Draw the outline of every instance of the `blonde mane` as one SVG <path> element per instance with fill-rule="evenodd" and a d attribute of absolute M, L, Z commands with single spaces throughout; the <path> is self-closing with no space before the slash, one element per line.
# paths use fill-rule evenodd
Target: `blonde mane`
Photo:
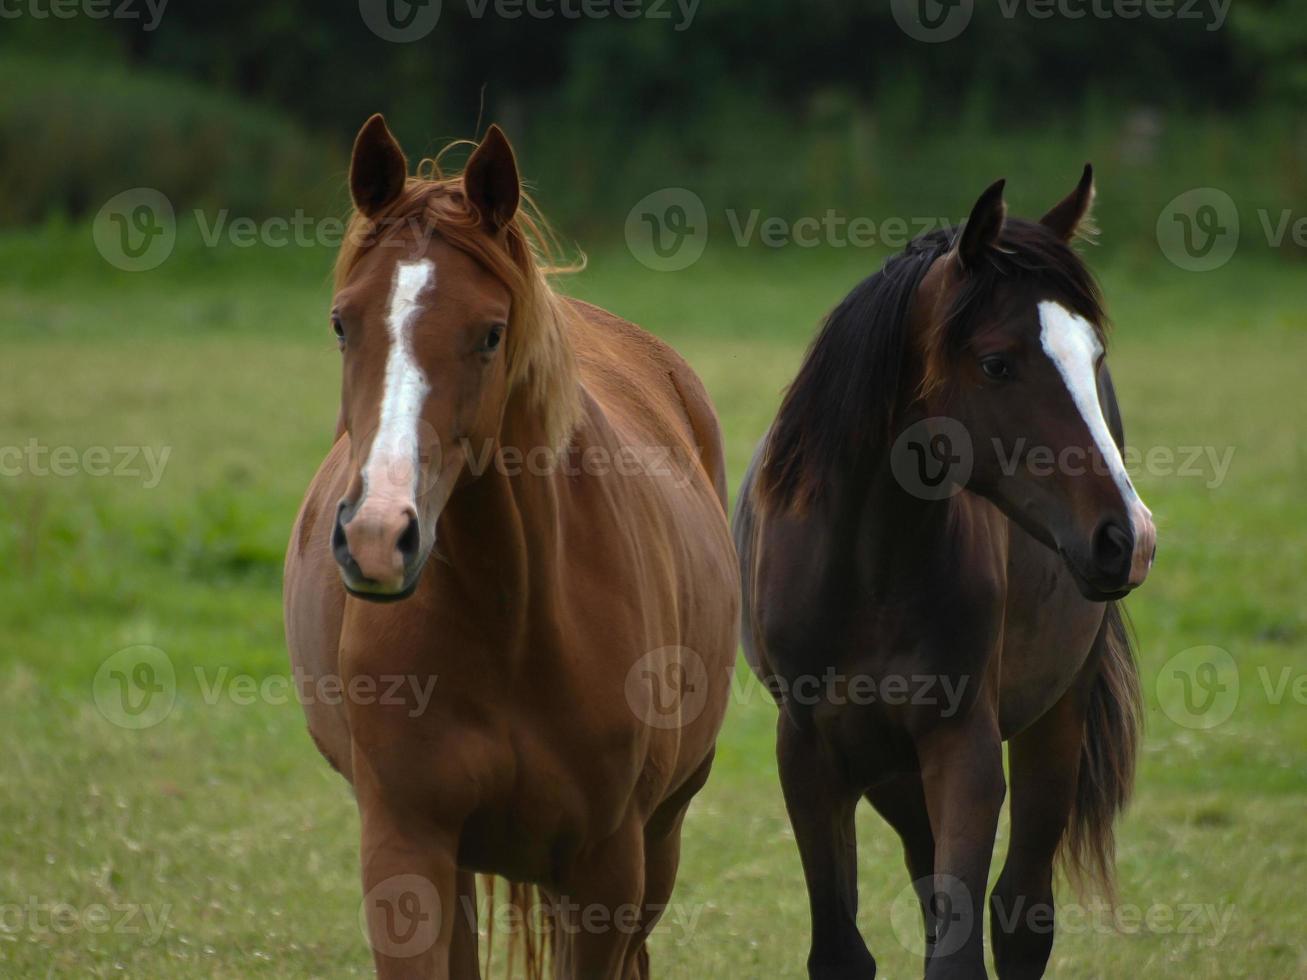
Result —
<path fill-rule="evenodd" d="M 512 299 L 506 343 L 510 392 L 523 388 L 527 405 L 541 417 L 549 445 L 560 448 L 569 440 L 581 413 L 579 375 L 567 334 L 573 314 L 565 300 L 554 291 L 550 277 L 582 268 L 583 260 L 565 266 L 556 260 L 559 250 L 556 237 L 525 190 L 517 214 L 497 236 L 488 234 L 475 207 L 466 199 L 461 172 L 444 172 L 440 161 L 450 149 L 467 143 L 462 141 L 448 145 L 436 158 L 420 161 L 417 176 L 408 178 L 404 189 L 391 206 L 374 218 L 352 212 L 334 270 L 335 285 L 338 290 L 363 256 L 387 237 L 410 229 L 426 236 L 436 235 L 476 259 L 509 289 Z"/>

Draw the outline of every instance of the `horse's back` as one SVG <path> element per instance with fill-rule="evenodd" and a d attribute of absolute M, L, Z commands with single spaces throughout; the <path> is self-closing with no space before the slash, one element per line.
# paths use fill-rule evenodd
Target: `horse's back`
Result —
<path fill-rule="evenodd" d="M 651 447 L 659 447 L 698 457 L 725 513 L 727 496 L 723 442 L 717 415 L 701 379 L 671 346 L 634 324 L 592 304 L 577 300 L 568 300 L 576 314 L 573 342 L 583 382 L 611 419 L 622 428 L 624 437 L 639 436 Z"/>

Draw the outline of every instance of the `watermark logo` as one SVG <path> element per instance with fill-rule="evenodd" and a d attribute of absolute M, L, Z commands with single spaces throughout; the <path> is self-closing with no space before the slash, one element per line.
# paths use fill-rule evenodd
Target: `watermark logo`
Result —
<path fill-rule="evenodd" d="M 169 926 L 172 904 L 144 905 L 115 901 L 107 903 L 96 902 L 80 906 L 65 901 L 48 901 L 36 896 L 28 896 L 23 900 L 0 903 L 0 935 L 9 940 L 21 932 L 44 941 L 54 937 L 81 934 L 89 936 L 114 935 L 137 937 L 142 946 L 152 946 L 160 940 Z"/>
<path fill-rule="evenodd" d="M 173 663 L 163 650 L 150 645 L 135 645 L 118 651 L 102 662 L 93 680 L 93 698 L 100 712 L 110 723 L 126 729 L 139 730 L 152 727 L 163 721 L 172 710 L 176 696 L 176 676 Z"/>
<path fill-rule="evenodd" d="M 929 43 L 943 43 L 957 38 L 970 24 L 974 11 L 974 0 L 892 0 L 891 9 L 894 19 L 902 31 L 914 40 Z"/>
<path fill-rule="evenodd" d="M 1225 265 L 1236 252 L 1240 235 L 1240 218 L 1237 206 L 1228 193 L 1216 188 L 1207 187 L 1193 189 L 1177 196 L 1163 209 L 1156 226 L 1157 241 L 1166 258 L 1181 269 L 1197 272 L 1211 271 Z"/>
<path fill-rule="evenodd" d="M 699 718 L 707 705 L 710 689 L 706 667 L 701 657 L 693 650 L 680 646 L 666 646 L 650 651 L 633 664 L 626 677 L 624 691 L 627 703 L 635 716 L 652 728 L 663 730 L 677 729 L 691 724 Z"/>
<path fill-rule="evenodd" d="M 735 246 L 743 248 L 750 247 L 756 242 L 772 250 L 790 246 L 806 249 L 821 247 L 836 249 L 849 248 L 866 249 L 880 247 L 900 250 L 906 247 L 916 238 L 934 231 L 952 227 L 960 223 L 941 217 L 918 217 L 888 216 L 878 221 L 868 215 L 847 216 L 828 208 L 822 216 L 810 215 L 790 219 L 779 215 L 764 216 L 758 208 L 742 213 L 735 209 L 727 209 L 725 215 Z"/>
<path fill-rule="evenodd" d="M 625 238 L 628 248 L 637 261 L 653 271 L 670 272 L 683 270 L 698 261 L 706 247 L 708 236 L 708 218 L 704 203 L 698 195 L 685 188 L 673 187 L 658 190 L 641 199 L 629 212 L 625 224 Z"/>
<path fill-rule="evenodd" d="M 961 949 L 969 937 L 974 925 L 973 905 L 969 888 L 957 877 L 947 874 L 935 874 L 915 880 L 899 892 L 891 906 L 890 913 L 891 925 L 898 941 L 907 950 L 919 956 L 947 956 Z"/>
<path fill-rule="evenodd" d="M 172 446 L 94 446 L 81 450 L 69 445 L 47 446 L 34 437 L 24 445 L 0 445 L 0 477 L 68 478 L 84 475 L 95 478 L 113 477 L 141 480 L 143 489 L 149 490 L 158 487 L 172 452 Z"/>
<path fill-rule="evenodd" d="M 359 915 L 360 927 L 376 952 L 393 958 L 409 958 L 421 955 L 432 948 L 440 935 L 442 909 L 440 895 L 433 882 L 418 874 L 402 874 L 386 878 L 368 890 L 360 906 Z"/>
<path fill-rule="evenodd" d="M 125 191 L 110 199 L 97 214 L 92 227 L 93 240 L 101 256 L 114 267 L 129 272 L 141 272 L 155 269 L 168 259 L 175 247 L 177 230 L 175 214 L 171 201 L 155 188 L 141 187 Z"/>
<path fill-rule="evenodd" d="M 426 37 L 435 29 L 441 14 L 441 0 L 359 0 L 360 14 L 366 26 L 382 40 L 395 43 L 411 43 Z"/>
<path fill-rule="evenodd" d="M 906 705 L 939 707 L 941 718 L 955 717 L 962 706 L 970 680 L 969 675 L 888 673 L 880 676 L 866 673 L 844 674 L 829 666 L 822 674 L 802 674 L 791 676 L 772 674 L 760 679 L 762 686 L 778 704 L 811 708 L 820 705 L 843 706 L 849 705 L 862 706 L 877 704 L 896 706 Z M 738 701 L 747 702 L 754 686 L 748 685 L 741 690 L 733 683 Z"/>
<path fill-rule="evenodd" d="M 974 450 L 968 429 L 959 421 L 945 416 L 936 416 L 913 423 L 900 434 L 891 449 L 890 459 L 891 469 L 897 481 L 910 494 L 924 500 L 941 500 L 959 493 L 970 478 L 974 464 Z"/>
<path fill-rule="evenodd" d="M 0 19 L 11 20 L 26 17 L 37 21 L 51 19 L 67 20 L 79 17 L 95 20 L 141 21 L 141 30 L 149 34 L 158 28 L 169 0 L 0 0 Z"/>
<path fill-rule="evenodd" d="M 1058 19 L 1074 21 L 1087 19 L 1131 21 L 1141 19 L 1204 22 L 1204 29 L 1210 32 L 1218 30 L 1224 26 L 1233 0 L 997 0 L 1002 18 L 1012 20 L 1022 13 L 1028 18 L 1039 21 Z"/>
<path fill-rule="evenodd" d="M 1157 697 L 1163 711 L 1173 722 L 1185 728 L 1201 730 L 1211 729 L 1227 721 L 1236 709 L 1239 700 L 1240 686 L 1237 664 L 1229 652 L 1217 646 L 1197 646 L 1185 650 L 1170 659 L 1162 668 L 1157 679 Z"/>

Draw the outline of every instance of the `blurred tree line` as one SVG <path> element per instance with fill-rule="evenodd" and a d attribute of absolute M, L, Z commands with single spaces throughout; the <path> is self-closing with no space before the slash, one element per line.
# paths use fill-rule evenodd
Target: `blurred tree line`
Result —
<path fill-rule="evenodd" d="M 296 172 L 319 188 L 338 177 L 352 132 L 370 112 L 383 110 L 413 155 L 499 120 L 526 151 L 528 166 L 570 216 L 583 220 L 655 187 L 695 180 L 707 193 L 767 195 L 770 207 L 807 207 L 804 187 L 821 184 L 823 199 L 872 194 L 889 179 L 910 179 L 913 168 L 877 163 L 877 147 L 892 140 L 910 163 L 913 143 L 972 157 L 977 141 L 1034 133 L 1066 143 L 1069 168 L 1091 138 L 1109 139 L 1124 158 L 1167 119 L 1260 120 L 1257 139 L 1273 139 L 1278 128 L 1301 151 L 1301 109 L 1307 96 L 1307 4 L 1293 0 L 1139 0 L 1057 0 L 1048 17 L 1049 0 L 978 0 L 968 28 L 947 44 L 914 41 L 897 24 L 889 3 L 787 0 L 635 0 L 637 9 L 666 17 L 567 18 L 584 0 L 534 0 L 549 16 L 500 17 L 502 0 L 441 0 L 440 21 L 426 37 L 408 44 L 385 42 L 366 27 L 357 0 L 228 0 L 222 3 L 171 0 L 154 31 L 142 30 L 141 20 L 18 16 L 0 22 L 0 57 L 10 62 L 13 87 L 0 87 L 0 179 L 20 165 L 16 127 L 61 127 L 50 111 L 71 115 L 43 153 L 86 153 L 87 131 L 135 144 L 146 175 L 169 153 L 179 155 L 170 182 L 192 165 L 211 172 L 219 139 L 254 141 L 260 150 L 239 153 L 242 175 L 228 186 L 189 187 L 182 197 L 236 199 L 249 210 L 285 208 Z M 54 166 L 22 206 L 0 217 L 29 220 L 47 205 L 75 216 L 97 196 L 51 192 L 91 176 Z M 272 153 L 275 189 L 252 191 L 265 177 L 255 160 Z M 205 155 L 190 154 L 166 133 L 192 133 Z M 127 149 L 111 147 L 93 154 L 102 173 Z M 249 125 L 240 106 L 285 120 Z M 1172 16 L 1128 16 L 1154 2 Z M 1160 166 L 1159 152 L 1145 147 L 1145 162 Z M 108 66 L 89 83 L 86 65 Z M 1212 143 L 1185 131 L 1180 143 Z M 1206 146 L 1222 160 L 1232 151 Z M 138 145 L 164 140 L 163 151 Z"/>

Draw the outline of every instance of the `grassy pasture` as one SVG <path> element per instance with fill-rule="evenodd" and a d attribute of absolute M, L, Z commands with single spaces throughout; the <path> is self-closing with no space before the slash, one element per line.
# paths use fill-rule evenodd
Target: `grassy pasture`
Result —
<path fill-rule="evenodd" d="M 151 274 L 120 274 L 97 260 L 87 233 L 56 231 L 0 241 L 0 447 L 97 447 L 141 446 L 171 450 L 156 486 L 138 457 L 139 476 L 41 475 L 31 469 L 0 478 L 0 976 L 370 976 L 370 956 L 358 925 L 357 820 L 349 792 L 310 745 L 298 706 L 275 681 L 287 672 L 280 622 L 280 558 L 299 497 L 329 441 L 336 412 L 337 356 L 326 325 L 329 254 L 313 250 L 188 249 Z M 1181 273 L 1157 258 L 1120 255 L 1100 269 L 1117 326 L 1113 363 L 1132 444 L 1173 451 L 1173 462 L 1135 471 L 1161 533 L 1160 561 L 1147 587 L 1132 603 L 1150 715 L 1136 802 L 1119 830 L 1121 911 L 1115 920 L 1087 903 L 1059 935 L 1050 975 L 1060 977 L 1290 978 L 1307 975 L 1307 755 L 1307 620 L 1302 599 L 1307 573 L 1307 431 L 1301 372 L 1307 361 L 1307 278 L 1297 266 L 1250 254 L 1211 274 Z M 880 258 L 858 250 L 713 250 L 684 273 L 654 274 L 617 249 L 599 252 L 566 288 L 639 322 L 672 340 L 704 377 L 722 416 L 736 480 L 798 362 L 816 319 Z M 771 758 L 772 706 L 752 684 L 732 703 L 714 775 L 689 817 L 676 902 L 653 946 L 657 976 L 800 977 L 806 949 L 806 897 Z M 918 956 L 897 940 L 895 903 L 907 882 L 894 836 L 869 810 L 860 817 L 861 924 L 886 978 L 919 976 Z M 97 669 L 113 652 L 139 643 L 164 649 L 177 670 L 177 700 L 165 720 L 139 732 L 110 725 L 92 698 Z M 1200 645 L 1223 648 L 1234 664 L 1219 680 L 1238 696 L 1229 719 L 1207 730 L 1176 723 L 1171 658 Z M 1222 479 L 1207 456 L 1183 469 L 1189 446 L 1233 453 Z M 249 704 L 247 685 L 266 685 Z"/>

